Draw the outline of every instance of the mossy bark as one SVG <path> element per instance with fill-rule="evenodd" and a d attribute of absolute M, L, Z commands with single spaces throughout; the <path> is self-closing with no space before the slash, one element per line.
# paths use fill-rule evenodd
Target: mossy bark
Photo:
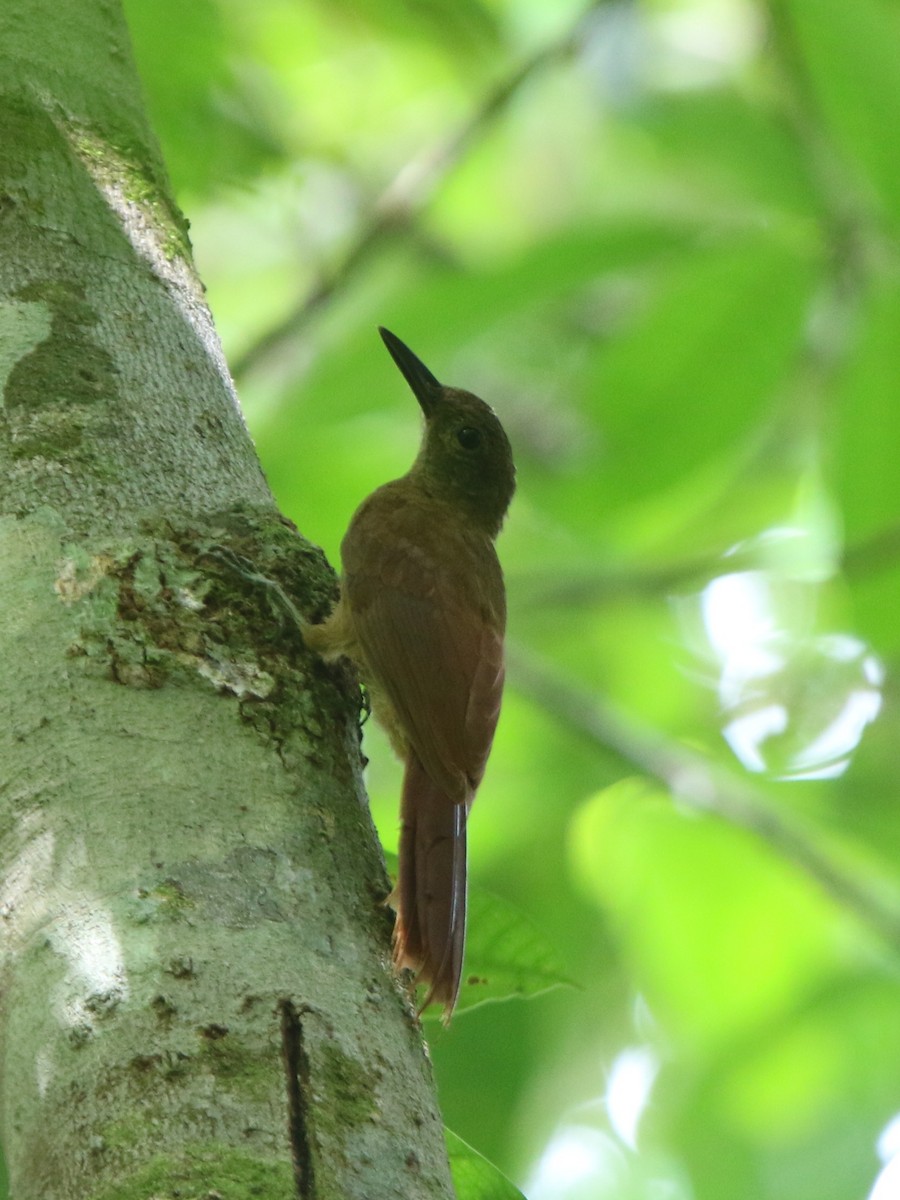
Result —
<path fill-rule="evenodd" d="M 310 656 L 270 590 L 244 575 L 241 564 L 280 582 L 306 614 L 327 608 L 334 583 L 323 559 L 278 516 L 244 428 L 142 107 L 120 11 L 105 0 L 25 0 L 0 14 L 0 657 L 0 928 L 3 938 L 0 1025 L 0 1123 L 13 1200 L 184 1197 L 430 1198 L 452 1196 L 439 1117 L 421 1037 L 388 968 L 387 882 L 361 788 L 355 682 Z"/>

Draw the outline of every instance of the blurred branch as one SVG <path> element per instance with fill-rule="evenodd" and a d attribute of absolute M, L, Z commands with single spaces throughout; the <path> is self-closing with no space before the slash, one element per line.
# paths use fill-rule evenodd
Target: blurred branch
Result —
<path fill-rule="evenodd" d="M 606 706 L 587 690 L 557 676 L 517 647 L 508 648 L 510 683 L 520 692 L 605 753 L 611 753 L 632 768 L 661 782 L 679 803 L 698 812 L 710 814 L 754 835 L 807 874 L 833 901 L 848 910 L 895 949 L 900 952 L 900 896 L 885 897 L 857 880 L 815 843 L 815 832 L 804 827 L 794 816 L 775 810 L 761 792 L 684 746 L 637 724 Z"/>
<path fill-rule="evenodd" d="M 510 578 L 509 585 L 517 598 L 517 606 L 522 608 L 569 607 L 588 607 L 632 597 L 659 598 L 685 586 L 701 587 L 722 573 L 743 570 L 759 565 L 750 554 L 735 554 L 725 559 L 719 554 L 711 554 L 664 564 L 637 565 L 621 568 L 611 566 L 588 572 L 579 571 L 567 576 L 561 570 L 554 573 L 531 573 Z"/>
<path fill-rule="evenodd" d="M 404 165 L 375 203 L 368 219 L 359 229 L 341 259 L 283 319 L 265 333 L 232 364 L 232 372 L 236 379 L 255 368 L 271 353 L 302 330 L 312 315 L 348 283 L 377 247 L 389 238 L 410 228 L 437 188 L 462 160 L 467 152 L 502 114 L 523 85 L 547 67 L 573 54 L 584 37 L 594 14 L 612 0 L 592 0 L 568 30 L 533 54 L 489 90 L 466 121 L 441 144 L 428 153 Z"/>
<path fill-rule="evenodd" d="M 751 546 L 726 555 L 716 553 L 659 564 L 637 565 L 623 568 L 611 566 L 588 572 L 574 571 L 568 576 L 559 570 L 554 573 L 532 573 L 511 577 L 508 584 L 517 597 L 517 607 L 524 610 L 557 607 L 587 608 L 628 598 L 663 598 L 683 588 L 701 589 L 713 579 L 723 574 L 751 570 L 770 569 L 760 558 L 758 549 Z M 900 525 L 892 524 L 845 547 L 839 567 L 850 578 L 865 578 L 896 567 L 900 561 Z"/>

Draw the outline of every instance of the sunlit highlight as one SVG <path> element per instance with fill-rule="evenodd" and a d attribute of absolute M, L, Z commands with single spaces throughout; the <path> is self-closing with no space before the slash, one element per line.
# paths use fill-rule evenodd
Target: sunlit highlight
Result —
<path fill-rule="evenodd" d="M 781 704 L 772 704 L 736 718 L 723 727 L 723 734 L 738 759 L 750 770 L 757 772 L 765 772 L 766 764 L 760 748 L 769 737 L 786 731 L 789 719 L 787 709 Z"/>
<path fill-rule="evenodd" d="M 711 582 L 701 595 L 701 608 L 711 646 L 722 662 L 719 690 L 723 705 L 730 707 L 737 703 L 748 680 L 773 674 L 784 666 L 784 655 L 775 647 L 778 631 L 762 572 L 753 571 L 722 575 Z"/>
<path fill-rule="evenodd" d="M 615 1059 L 611 1069 L 605 1097 L 605 1102 L 611 1125 L 622 1141 L 632 1149 L 636 1149 L 638 1127 L 647 1105 L 659 1068 L 658 1058 L 649 1046 L 626 1047 Z"/>
<path fill-rule="evenodd" d="M 658 1056 L 648 1044 L 623 1048 L 611 1064 L 604 1095 L 580 1106 L 550 1139 L 525 1190 L 530 1200 L 617 1200 L 630 1185 L 640 1160 L 635 1156 L 640 1122 L 646 1110 L 659 1068 Z"/>
<path fill-rule="evenodd" d="M 135 252 L 148 263 L 159 280 L 169 286 L 177 299 L 180 313 L 192 329 L 208 358 L 215 366 L 227 390 L 234 395 L 230 374 L 201 290 L 184 253 L 173 253 L 172 245 L 176 228 L 173 215 L 160 216 L 147 200 L 135 198 L 135 167 L 111 145 L 84 128 L 72 129 L 68 124 L 60 128 L 113 215 L 118 228 L 128 239 Z"/>
<path fill-rule="evenodd" d="M 570 1124 L 555 1133 L 541 1157 L 531 1179 L 525 1189 L 529 1200 L 598 1200 L 616 1195 L 627 1179 L 627 1161 L 623 1151 L 610 1136 L 595 1128 L 579 1124 Z"/>
<path fill-rule="evenodd" d="M 900 1112 L 890 1120 L 880 1133 L 877 1143 L 877 1150 L 880 1160 L 886 1163 L 891 1159 L 900 1155 Z"/>
<path fill-rule="evenodd" d="M 670 88 L 683 89 L 715 84 L 732 75 L 754 54 L 760 35 L 758 15 L 751 5 L 739 0 L 694 0 L 693 4 L 664 8 L 653 16 L 652 25 L 658 44 L 654 78 Z"/>
<path fill-rule="evenodd" d="M 57 1010 L 62 1021 L 69 1027 L 92 1025 L 96 1015 L 110 1011 L 127 996 L 128 990 L 123 951 L 110 914 L 94 901 L 89 908 L 66 913 L 55 923 L 52 940 L 55 949 L 66 959 L 68 967 L 65 977 L 59 986 Z"/>
<path fill-rule="evenodd" d="M 20 821 L 19 829 L 23 844 L 15 858 L 10 862 L 0 883 L 0 916 L 3 920 L 5 937 L 8 941 L 15 937 L 27 937 L 34 926 L 42 920 L 47 910 L 49 883 L 52 879 L 55 848 L 55 838 L 52 831 L 37 832 L 41 819 L 39 814 L 25 813 Z"/>
<path fill-rule="evenodd" d="M 877 1143 L 878 1156 L 884 1165 L 879 1173 L 869 1194 L 868 1200 L 896 1200 L 900 1193 L 900 1113 L 897 1113 L 888 1123 L 880 1133 Z"/>
<path fill-rule="evenodd" d="M 722 733 L 734 754 L 748 770 L 787 780 L 834 778 L 846 771 L 868 725 L 877 717 L 882 705 L 883 666 L 863 640 L 846 632 L 819 632 L 816 626 L 823 575 L 810 570 L 804 530 L 789 527 L 769 530 L 754 542 L 736 548 L 729 557 L 770 559 L 772 566 L 733 570 L 710 581 L 698 598 L 703 644 L 694 647 L 712 663 L 722 715 Z"/>

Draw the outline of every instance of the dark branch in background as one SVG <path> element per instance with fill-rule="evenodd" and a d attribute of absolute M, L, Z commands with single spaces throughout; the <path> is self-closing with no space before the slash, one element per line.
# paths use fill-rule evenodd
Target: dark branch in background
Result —
<path fill-rule="evenodd" d="M 591 0 L 584 11 L 565 33 L 537 51 L 487 92 L 468 119 L 443 144 L 402 168 L 374 205 L 368 221 L 362 225 L 341 260 L 312 289 L 286 317 L 264 334 L 232 364 L 233 376 L 239 378 L 258 366 L 268 356 L 301 331 L 311 316 L 343 288 L 379 245 L 399 232 L 410 229 L 436 189 L 462 160 L 467 152 L 501 115 L 524 84 L 544 69 L 574 53 L 585 36 L 593 15 L 612 0 Z"/>
<path fill-rule="evenodd" d="M 750 833 L 807 874 L 838 905 L 851 912 L 896 950 L 900 952 L 900 896 L 888 901 L 881 892 L 866 887 L 816 844 L 815 833 L 790 814 L 773 809 L 771 802 L 756 788 L 684 746 L 619 715 L 584 688 L 561 679 L 515 646 L 508 649 L 509 681 L 518 692 L 543 708 L 567 728 L 575 731 L 600 750 L 661 783 L 681 805 L 711 815 Z"/>

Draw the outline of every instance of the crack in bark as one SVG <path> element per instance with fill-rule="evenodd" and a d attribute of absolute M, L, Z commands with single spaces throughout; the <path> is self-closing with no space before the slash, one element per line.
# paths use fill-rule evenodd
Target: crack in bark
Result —
<path fill-rule="evenodd" d="M 288 1109 L 288 1128 L 295 1182 L 298 1200 L 315 1200 L 315 1185 L 310 1136 L 310 1064 L 305 1045 L 300 1013 L 310 1011 L 304 1008 L 298 1010 L 291 1000 L 285 999 L 280 1002 L 283 1057 L 286 1076 Z"/>

